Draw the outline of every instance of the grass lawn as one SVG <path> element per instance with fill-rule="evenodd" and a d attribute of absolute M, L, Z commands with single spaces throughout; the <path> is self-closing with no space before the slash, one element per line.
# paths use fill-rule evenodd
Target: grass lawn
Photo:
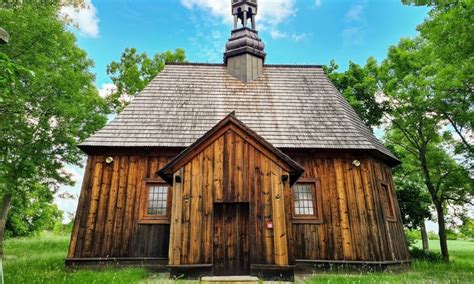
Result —
<path fill-rule="evenodd" d="M 74 270 L 65 270 L 64 261 L 67 251 L 69 236 L 55 236 L 47 232 L 37 237 L 10 239 L 5 241 L 5 248 L 4 271 L 6 283 L 135 283 L 139 282 L 146 283 L 152 282 L 157 283 L 167 283 L 172 282 L 159 275 L 149 273 L 143 269 L 138 268 L 132 269 L 123 269 L 89 270 L 84 269 Z M 326 273 L 304 278 L 304 282 L 313 283 L 325 282 L 334 283 L 410 283 L 414 282 L 435 283 L 463 283 L 474 282 L 474 242 L 462 241 L 449 241 L 449 247 L 452 260 L 451 264 L 437 264 L 422 262 L 414 262 L 410 271 L 403 273 Z M 430 245 L 433 250 L 439 250 L 437 241 L 430 241 Z"/>
<path fill-rule="evenodd" d="M 315 275 L 305 279 L 307 283 L 415 283 L 474 283 L 474 242 L 468 241 L 454 240 L 456 241 L 448 241 L 448 246 L 451 261 L 449 264 L 441 263 L 433 263 L 421 261 L 416 261 L 412 263 L 411 268 L 408 272 L 398 273 L 381 272 L 375 273 L 327 273 Z M 440 251 L 439 245 L 439 241 L 435 240 L 430 240 L 430 249 L 434 251 Z M 421 248 L 421 240 L 417 245 Z"/>

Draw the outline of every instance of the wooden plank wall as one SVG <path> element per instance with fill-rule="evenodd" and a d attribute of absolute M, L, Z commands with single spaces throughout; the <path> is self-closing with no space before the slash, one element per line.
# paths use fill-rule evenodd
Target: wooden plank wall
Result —
<path fill-rule="evenodd" d="M 340 155 L 336 158 L 317 153 L 301 155 L 288 153 L 305 167 L 304 177 L 317 177 L 321 180 L 323 222 L 319 224 L 291 224 L 291 191 L 285 183 L 281 193 L 281 174 L 287 174 L 273 161 L 240 136 L 230 131 L 207 148 L 183 168 L 183 182 L 181 190 L 175 187 L 173 198 L 182 198 L 184 206 L 179 209 L 180 214 L 173 213 L 176 222 L 185 224 L 175 233 L 180 240 L 171 238 L 175 244 L 170 264 L 212 263 L 212 202 L 250 202 L 250 261 L 254 264 L 294 264 L 294 255 L 297 259 L 374 261 L 407 260 L 408 256 L 399 209 L 390 168 L 379 161 L 365 157 L 351 157 Z M 150 178 L 177 153 L 164 153 L 145 155 L 113 155 L 114 161 L 110 166 L 104 162 L 106 155 L 90 156 L 87 163 L 68 255 L 69 258 L 100 257 L 168 257 L 170 225 L 138 224 L 138 206 L 144 178 Z M 387 183 L 392 193 L 397 222 L 387 220 L 379 185 L 381 180 Z M 284 225 L 274 220 L 282 211 L 287 232 L 278 231 Z M 267 221 L 274 221 L 275 230 L 266 229 Z M 361 161 L 361 167 L 352 167 L 352 161 L 356 158 Z M 277 195 L 284 196 L 280 205 Z"/>
<path fill-rule="evenodd" d="M 400 212 L 395 192 L 391 172 L 391 168 L 376 160 L 370 158 L 342 155 L 338 158 L 333 158 L 327 155 L 313 154 L 308 154 L 304 156 L 293 154 L 295 160 L 305 167 L 304 178 L 319 178 L 321 182 L 323 222 L 319 224 L 293 224 L 293 234 L 295 242 L 295 253 L 296 259 L 320 260 L 380 261 L 407 260 L 409 257 L 402 226 Z M 381 180 L 389 185 L 397 216 L 395 221 L 388 221 L 381 197 L 380 184 Z M 355 158 L 361 161 L 361 167 L 355 167 L 351 164 Z"/>
<path fill-rule="evenodd" d="M 125 155 L 113 155 L 114 161 L 111 165 L 105 163 L 106 156 L 89 156 L 85 171 L 81 193 L 79 201 L 68 254 L 68 258 L 101 257 L 167 257 L 170 225 L 139 224 L 139 207 L 144 178 L 156 178 L 155 173 L 167 163 L 177 153 L 164 153 L 160 154 L 123 156 Z"/>
<path fill-rule="evenodd" d="M 250 202 L 250 264 L 267 264 L 286 265 L 294 263 L 291 244 L 293 235 L 287 233 L 287 228 L 291 228 L 290 224 L 291 216 L 290 190 L 288 183 L 281 182 L 281 175 L 288 174 L 276 162 L 269 158 L 241 136 L 232 131 L 228 131 L 188 162 L 178 171 L 182 177 L 181 185 L 175 183 L 174 188 L 178 189 L 173 197 L 173 215 L 170 243 L 174 244 L 170 249 L 169 265 L 206 264 L 213 263 L 212 258 L 213 236 L 213 203 Z M 274 229 L 267 229 L 266 223 L 273 220 Z"/>

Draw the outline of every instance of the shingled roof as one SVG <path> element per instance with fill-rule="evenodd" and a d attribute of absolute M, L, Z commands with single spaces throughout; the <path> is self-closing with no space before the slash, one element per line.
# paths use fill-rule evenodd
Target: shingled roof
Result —
<path fill-rule="evenodd" d="M 362 149 L 376 152 L 394 163 L 399 160 L 378 141 L 327 77 L 321 66 L 279 65 L 265 65 L 263 76 L 249 83 L 244 83 L 228 74 L 224 64 L 168 64 L 160 74 L 130 103 L 128 107 L 106 126 L 80 144 L 81 148 L 85 150 L 90 147 L 188 147 L 229 113 L 234 111 L 240 120 L 277 148 L 348 149 Z"/>

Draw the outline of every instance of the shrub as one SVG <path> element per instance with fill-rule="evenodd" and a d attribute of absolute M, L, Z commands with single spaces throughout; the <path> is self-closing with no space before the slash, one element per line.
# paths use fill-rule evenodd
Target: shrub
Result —
<path fill-rule="evenodd" d="M 405 230 L 405 234 L 408 247 L 412 247 L 415 244 L 417 240 L 421 239 L 421 235 L 420 231 L 416 230 Z"/>
<path fill-rule="evenodd" d="M 436 232 L 430 231 L 428 233 L 428 239 L 431 240 L 439 240 L 439 236 Z"/>
<path fill-rule="evenodd" d="M 447 230 L 446 232 L 447 236 L 447 240 L 457 240 L 459 236 L 459 234 L 451 230 Z"/>
<path fill-rule="evenodd" d="M 412 258 L 413 259 L 417 260 L 421 260 L 431 262 L 439 262 L 443 261 L 442 256 L 440 253 L 431 251 L 426 252 L 422 249 L 417 247 L 411 247 L 410 250 L 410 254 Z"/>

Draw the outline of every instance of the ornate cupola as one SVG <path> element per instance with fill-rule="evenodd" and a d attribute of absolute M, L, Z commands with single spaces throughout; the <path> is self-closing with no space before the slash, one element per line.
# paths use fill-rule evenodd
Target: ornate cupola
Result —
<path fill-rule="evenodd" d="M 234 18 L 234 28 L 231 33 L 231 36 L 226 44 L 226 50 L 224 54 L 224 63 L 226 64 L 228 73 L 246 83 L 256 79 L 263 74 L 263 66 L 266 54 L 264 50 L 265 45 L 259 37 L 256 28 L 255 16 L 257 15 L 257 0 L 232 0 L 232 14 Z M 252 27 L 246 27 L 250 21 Z"/>

